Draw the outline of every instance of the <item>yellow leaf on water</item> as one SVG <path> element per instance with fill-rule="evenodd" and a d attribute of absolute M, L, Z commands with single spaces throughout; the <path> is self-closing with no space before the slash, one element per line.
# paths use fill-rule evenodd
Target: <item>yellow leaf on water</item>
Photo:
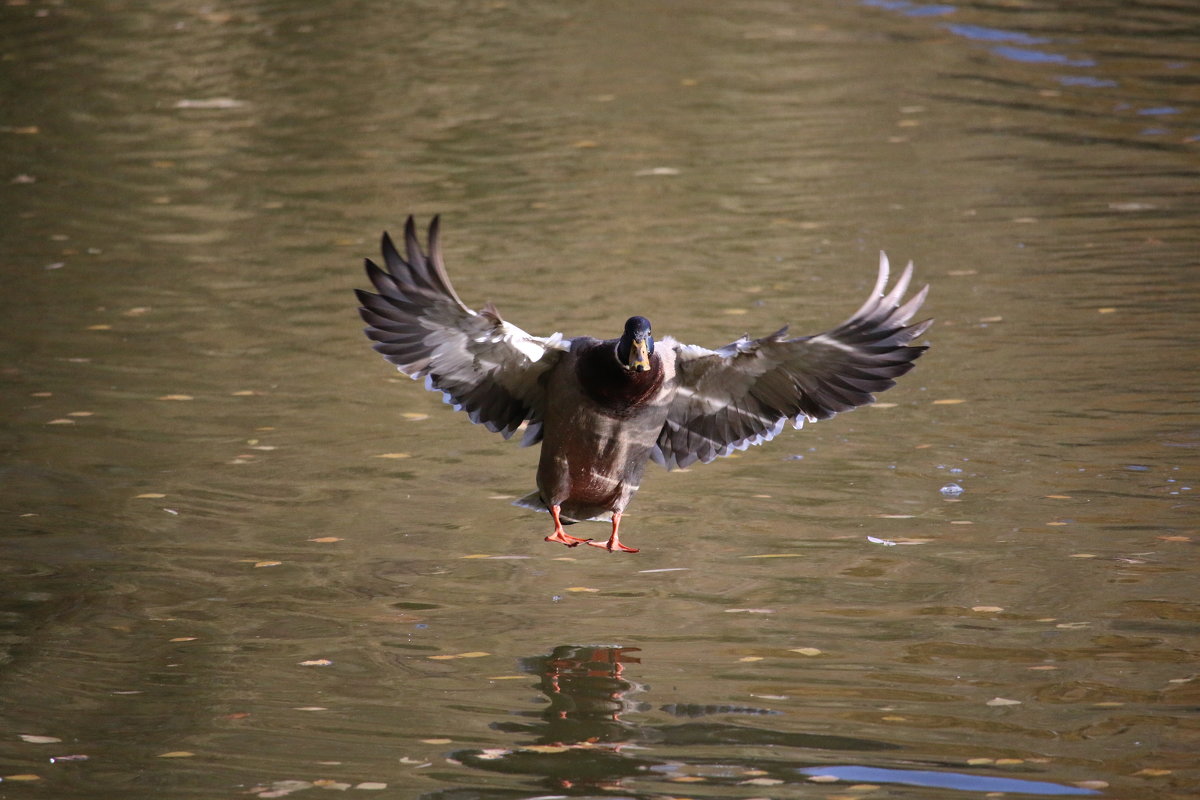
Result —
<path fill-rule="evenodd" d="M 54 425 L 71 425 L 75 424 L 75 420 L 67 418 L 58 418 L 50 420 L 45 424 Z"/>
<path fill-rule="evenodd" d="M 1045 495 L 1045 499 L 1072 499 L 1070 495 L 1057 494 Z"/>
<path fill-rule="evenodd" d="M 994 613 L 1003 611 L 1003 608 L 998 606 L 984 606 L 975 606 L 971 608 L 972 611 L 982 613 Z"/>
<path fill-rule="evenodd" d="M 43 778 L 36 774 L 26 773 L 24 774 L 17 774 L 2 776 L 0 776 L 0 780 L 7 781 L 24 781 L 24 782 L 41 780 Z"/>
<path fill-rule="evenodd" d="M 811 657 L 819 655 L 823 652 L 817 648 L 809 647 L 803 647 L 799 648 L 795 648 L 789 649 L 789 652 L 794 652 Z"/>
<path fill-rule="evenodd" d="M 986 705 L 994 707 L 1017 705 L 1021 704 L 1021 701 L 999 697 L 995 697 L 990 700 L 986 701 Z"/>
<path fill-rule="evenodd" d="M 706 778 L 699 776 L 678 776 L 667 779 L 672 782 L 685 783 L 697 783 L 706 781 Z"/>
<path fill-rule="evenodd" d="M 283 563 L 279 561 L 258 561 L 254 563 L 254 567 L 257 568 L 269 567 L 278 566 Z"/>
<path fill-rule="evenodd" d="M 323 658 L 319 659 L 315 659 L 299 662 L 299 665 L 304 666 L 329 666 L 333 664 L 331 660 Z"/>
<path fill-rule="evenodd" d="M 74 411 L 67 414 L 68 417 L 89 417 L 94 415 L 94 412 L 88 411 Z"/>
<path fill-rule="evenodd" d="M 932 404 L 937 405 L 950 405 L 959 404 L 967 402 L 966 399 L 960 398 L 945 398 L 932 401 Z"/>
<path fill-rule="evenodd" d="M 411 454 L 400 452 L 393 453 L 384 453 L 375 455 L 376 458 L 399 459 L 409 458 Z"/>
<path fill-rule="evenodd" d="M 429 415 L 424 413 L 406 412 L 401 414 L 402 417 L 411 421 L 419 421 L 427 419 Z"/>
<path fill-rule="evenodd" d="M 1149 768 L 1145 768 L 1134 773 L 1135 776 L 1160 777 L 1173 774 L 1173 771 L 1168 769 Z"/>
<path fill-rule="evenodd" d="M 193 396 L 182 394 L 167 394 L 156 399 L 162 400 L 181 401 L 189 401 L 194 399 Z"/>
<path fill-rule="evenodd" d="M 24 734 L 19 734 L 19 738 L 28 743 L 41 744 L 58 743 L 62 741 L 60 738 L 51 736 Z"/>
<path fill-rule="evenodd" d="M 738 661 L 742 663 L 755 662 L 764 660 L 764 658 L 759 656 L 746 656 L 738 659 Z"/>
<path fill-rule="evenodd" d="M 193 757 L 195 754 L 189 751 L 172 751 L 160 754 L 156 757 L 163 758 L 182 758 Z"/>
<path fill-rule="evenodd" d="M 200 637 L 191 636 L 187 637 L 177 637 L 167 640 L 170 642 L 175 643 L 184 642 L 195 641 Z"/>
<path fill-rule="evenodd" d="M 491 655 L 489 652 L 479 651 L 469 651 L 464 653 L 436 655 L 426 657 L 432 660 L 448 660 L 470 658 L 476 658 L 485 657 Z"/>
<path fill-rule="evenodd" d="M 94 325 L 86 326 L 86 330 L 95 331 L 102 331 L 111 330 L 113 326 L 106 324 L 98 324 Z"/>
<path fill-rule="evenodd" d="M 524 679 L 530 677 L 526 675 L 501 675 L 499 676 L 489 676 L 486 680 L 519 680 Z"/>
<path fill-rule="evenodd" d="M 323 537 L 311 538 L 307 540 L 315 543 L 332 543 L 336 542 L 343 541 L 342 537 L 329 536 Z"/>
<path fill-rule="evenodd" d="M 601 591 L 596 588 L 577 586 L 575 587 L 569 587 L 564 591 L 575 592 L 595 593 Z"/>
<path fill-rule="evenodd" d="M 423 739 L 419 741 L 428 744 L 435 744 L 437 745 L 448 744 L 452 742 L 452 739 L 446 738 L 432 738 L 428 739 Z"/>
<path fill-rule="evenodd" d="M 1106 314 L 1115 313 L 1118 309 L 1114 307 L 1103 307 L 1097 309 L 1097 312 L 1101 314 Z"/>
<path fill-rule="evenodd" d="M 383 782 L 362 782 L 354 786 L 355 789 L 360 790 L 383 790 L 388 788 L 388 784 Z"/>
<path fill-rule="evenodd" d="M 566 752 L 572 748 L 564 745 L 528 745 L 521 748 L 522 751 L 540 753 L 557 753 Z"/>

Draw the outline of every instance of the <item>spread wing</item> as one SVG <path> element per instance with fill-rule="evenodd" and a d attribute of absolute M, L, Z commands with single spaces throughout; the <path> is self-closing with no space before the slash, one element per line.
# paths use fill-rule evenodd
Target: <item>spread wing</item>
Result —
<path fill-rule="evenodd" d="M 869 298 L 858 311 L 836 328 L 814 336 L 787 338 L 787 327 L 760 339 L 743 338 L 716 350 L 689 345 L 675 345 L 679 388 L 651 457 L 668 468 L 683 467 L 696 461 L 707 462 L 774 438 L 790 420 L 797 429 L 807 420 L 820 420 L 874 401 L 873 394 L 891 388 L 927 348 L 908 344 L 926 330 L 933 320 L 908 324 L 927 296 L 928 286 L 901 305 L 913 273 L 911 262 L 893 289 L 884 295 L 890 271 L 886 255 L 881 254 L 878 280 Z"/>
<path fill-rule="evenodd" d="M 467 413 L 472 421 L 509 438 L 525 420 L 531 421 L 522 444 L 532 444 L 539 440 L 545 399 L 540 377 L 551 368 L 568 348 L 560 333 L 538 338 L 503 320 L 490 303 L 480 313 L 470 309 L 460 301 L 445 272 L 440 245 L 438 216 L 433 218 L 428 231 L 428 255 L 420 247 L 411 215 L 405 224 L 406 259 L 400 255 L 386 232 L 382 239 L 383 269 L 367 258 L 365 271 L 378 294 L 356 289 L 367 337 L 375 342 L 374 348 L 398 369 L 413 378 L 425 378 L 426 389 L 441 391 L 446 402 Z"/>

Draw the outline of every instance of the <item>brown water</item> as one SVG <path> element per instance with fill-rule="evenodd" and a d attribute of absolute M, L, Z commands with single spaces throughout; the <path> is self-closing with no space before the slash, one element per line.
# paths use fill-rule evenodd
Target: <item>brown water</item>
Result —
<path fill-rule="evenodd" d="M 529 3 L 10 2 L 0 8 L 0 258 L 4 279 L 0 352 L 0 798 L 188 798 L 368 796 L 452 800 L 549 796 L 738 798 L 979 797 L 990 791 L 1151 799 L 1199 797 L 1200 597 L 1197 587 L 1200 348 L 1200 15 L 1191 3 L 960 2 Z M 536 453 L 498 440 L 389 367 L 366 346 L 350 294 L 383 229 L 442 212 L 450 270 L 468 304 L 490 301 L 531 332 L 612 335 L 632 312 L 652 317 L 657 332 L 711 347 L 786 323 L 813 333 L 842 320 L 869 290 L 879 248 L 931 283 L 931 352 L 882 402 L 706 467 L 669 475 L 653 467 L 623 529 L 636 557 L 543 544 L 549 520 L 508 504 L 532 488 Z"/>

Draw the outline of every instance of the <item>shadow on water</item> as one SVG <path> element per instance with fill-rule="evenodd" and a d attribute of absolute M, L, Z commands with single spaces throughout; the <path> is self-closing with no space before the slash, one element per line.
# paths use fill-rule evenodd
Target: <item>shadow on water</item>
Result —
<path fill-rule="evenodd" d="M 548 703 L 541 711 L 514 711 L 523 720 L 492 722 L 491 729 L 525 737 L 526 741 L 507 748 L 463 749 L 450 754 L 453 760 L 487 772 L 534 777 L 541 789 L 579 793 L 622 790 L 626 778 L 654 776 L 673 783 L 704 782 L 707 787 L 764 786 L 840 781 L 885 783 L 980 792 L 1006 792 L 1048 795 L 1092 795 L 1092 790 L 1032 780 L 974 775 L 950 771 L 950 764 L 904 762 L 906 769 L 853 765 L 827 766 L 831 753 L 860 754 L 899 750 L 901 746 L 884 741 L 822 733 L 779 732 L 764 724 L 711 720 L 707 717 L 773 717 L 783 713 L 772 709 L 720 704 L 652 704 L 652 687 L 635 681 L 628 673 L 640 663 L 639 648 L 595 645 L 559 645 L 549 654 L 522 659 L 522 670 L 539 676 L 539 688 Z M 664 724 L 643 724 L 624 717 L 656 710 L 675 718 L 699 720 Z M 666 758 L 650 755 L 655 749 L 694 750 L 696 755 Z M 471 790 L 472 797 L 516 797 L 510 790 Z M 755 748 L 789 748 L 787 757 L 756 755 Z M 445 800 L 464 795 L 460 788 L 424 795 Z M 822 757 L 805 759 L 799 751 L 820 751 Z"/>

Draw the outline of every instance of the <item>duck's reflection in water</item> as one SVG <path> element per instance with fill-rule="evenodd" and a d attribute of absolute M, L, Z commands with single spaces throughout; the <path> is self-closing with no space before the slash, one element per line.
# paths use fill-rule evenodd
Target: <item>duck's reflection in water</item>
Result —
<path fill-rule="evenodd" d="M 781 713 L 770 709 L 723 705 L 689 704 L 653 705 L 651 687 L 632 680 L 630 674 L 640 662 L 638 647 L 561 645 L 547 655 L 523 659 L 524 670 L 540 676 L 540 689 L 549 702 L 543 710 L 513 712 L 520 720 L 497 721 L 492 729 L 523 735 L 524 741 L 505 748 L 459 750 L 451 756 L 463 764 L 494 772 L 540 776 L 544 788 L 580 790 L 632 788 L 633 775 L 650 782 L 684 778 L 731 785 L 756 777 L 769 779 L 773 774 L 794 782 L 797 762 L 783 755 L 759 758 L 748 755 L 754 748 L 766 746 L 862 752 L 895 749 L 895 745 L 878 741 L 826 735 L 784 732 L 739 720 L 737 724 L 716 719 L 722 716 L 772 716 Z M 648 721 L 634 723 L 625 717 L 636 711 Z M 508 790 L 494 796 L 509 796 Z"/>

